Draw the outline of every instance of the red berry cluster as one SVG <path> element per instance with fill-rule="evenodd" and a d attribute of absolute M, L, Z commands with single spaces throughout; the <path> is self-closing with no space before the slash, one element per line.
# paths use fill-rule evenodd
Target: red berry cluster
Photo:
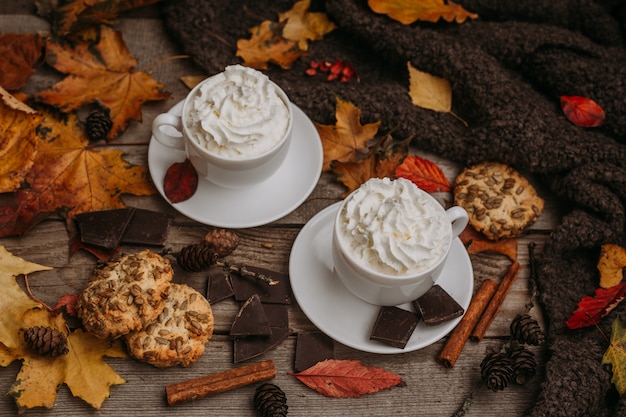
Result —
<path fill-rule="evenodd" d="M 334 62 L 326 61 L 311 61 L 305 72 L 308 76 L 315 76 L 318 72 L 326 74 L 326 80 L 329 81 L 338 80 L 341 82 L 348 82 L 353 79 L 359 82 L 359 78 L 352 64 L 350 63 L 346 63 L 340 60 L 335 60 Z"/>

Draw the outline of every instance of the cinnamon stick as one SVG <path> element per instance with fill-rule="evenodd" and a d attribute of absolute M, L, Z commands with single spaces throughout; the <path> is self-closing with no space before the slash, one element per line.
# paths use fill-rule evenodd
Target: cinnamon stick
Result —
<path fill-rule="evenodd" d="M 257 363 L 243 366 L 229 370 L 170 385 L 165 387 L 168 405 L 172 405 L 223 392 L 276 377 L 276 370 L 272 359 Z"/>
<path fill-rule="evenodd" d="M 474 341 L 480 341 L 484 336 L 489 327 L 495 318 L 512 286 L 519 274 L 521 268 L 519 263 L 516 259 L 511 265 L 502 279 L 497 289 L 485 311 L 470 336 L 470 339 Z"/>
<path fill-rule="evenodd" d="M 496 290 L 497 286 L 496 282 L 490 279 L 485 279 L 481 284 L 472 299 L 463 317 L 451 334 L 439 355 L 437 359 L 440 363 L 449 368 L 453 367 L 470 335 Z"/>

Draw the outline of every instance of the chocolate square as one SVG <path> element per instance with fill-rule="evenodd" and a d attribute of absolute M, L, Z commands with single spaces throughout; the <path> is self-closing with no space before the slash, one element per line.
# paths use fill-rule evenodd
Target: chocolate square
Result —
<path fill-rule="evenodd" d="M 235 272 L 231 272 L 231 281 L 234 291 L 236 300 L 240 301 L 244 301 L 254 294 L 258 294 L 263 303 L 267 303 L 290 304 L 291 302 L 289 279 L 287 274 L 280 273 L 263 268 L 248 266 L 246 268 L 253 272 L 264 274 L 279 282 L 275 285 L 270 285 L 258 279 L 251 277 L 244 277 Z"/>
<path fill-rule="evenodd" d="M 275 348 L 288 337 L 290 330 L 288 323 L 288 309 L 287 305 L 275 304 L 263 304 L 264 308 L 272 334 L 268 336 L 258 336 L 236 337 L 233 342 L 234 358 L 234 363 L 242 362 L 259 356 Z"/>
<path fill-rule="evenodd" d="M 393 306 L 384 306 L 380 308 L 377 318 L 375 322 L 370 336 L 370 340 L 376 340 L 397 348 L 404 349 L 417 325 L 419 321 L 419 317 L 413 312 Z"/>
<path fill-rule="evenodd" d="M 464 309 L 439 285 L 435 284 L 422 296 L 413 302 L 414 307 L 423 320 L 426 325 L 437 325 L 455 318 L 459 317 L 464 314 Z"/>
<path fill-rule="evenodd" d="M 235 336 L 247 336 L 258 335 L 267 336 L 272 334 L 266 314 L 260 300 L 259 296 L 255 294 L 242 304 L 231 326 L 230 335 Z"/>
<path fill-rule="evenodd" d="M 77 214 L 75 217 L 80 233 L 81 242 L 86 245 L 91 245 L 110 250 L 116 249 L 119 245 L 123 235 L 134 213 L 135 208 L 124 208 L 89 212 Z"/>
<path fill-rule="evenodd" d="M 229 273 L 220 268 L 213 268 L 209 273 L 207 285 L 207 300 L 212 304 L 216 303 L 234 295 L 234 291 L 231 284 Z"/>
<path fill-rule="evenodd" d="M 334 359 L 334 340 L 322 332 L 314 332 L 312 333 L 298 333 L 297 337 L 294 367 L 294 372 L 301 372 L 321 361 L 328 359 Z"/>
<path fill-rule="evenodd" d="M 166 214 L 149 210 L 136 208 L 132 217 L 122 237 L 121 241 L 125 243 L 152 246 L 163 246 L 168 232 L 171 220 L 170 216 Z"/>

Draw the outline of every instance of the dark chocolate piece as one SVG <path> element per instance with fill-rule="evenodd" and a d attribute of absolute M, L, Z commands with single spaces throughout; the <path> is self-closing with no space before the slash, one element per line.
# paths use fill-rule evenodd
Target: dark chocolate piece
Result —
<path fill-rule="evenodd" d="M 212 304 L 219 302 L 234 295 L 234 292 L 230 280 L 229 272 L 224 271 L 224 269 L 220 267 L 221 268 L 214 268 L 209 271 L 207 287 L 207 300 Z"/>
<path fill-rule="evenodd" d="M 255 335 L 262 336 L 268 336 L 272 334 L 266 314 L 260 300 L 259 296 L 255 294 L 243 303 L 231 326 L 230 335 L 235 336 L 251 336 Z"/>
<path fill-rule="evenodd" d="M 419 317 L 413 312 L 393 306 L 384 306 L 380 308 L 377 318 L 375 322 L 370 336 L 370 340 L 376 340 L 397 348 L 403 349 L 408 342 L 419 321 Z"/>
<path fill-rule="evenodd" d="M 166 214 L 144 209 L 135 209 L 134 213 L 120 241 L 124 243 L 153 246 L 163 246 L 168 232 L 171 220 L 170 216 Z"/>
<path fill-rule="evenodd" d="M 79 228 L 81 241 L 83 244 L 95 246 L 110 250 L 116 249 L 119 245 L 122 237 L 134 213 L 135 208 L 124 208 L 89 212 L 77 214 L 75 218 Z"/>
<path fill-rule="evenodd" d="M 291 302 L 289 279 L 287 274 L 283 274 L 263 268 L 251 266 L 247 266 L 247 269 L 253 272 L 262 273 L 279 282 L 277 285 L 270 285 L 258 279 L 251 277 L 243 277 L 235 272 L 231 272 L 231 281 L 234 291 L 236 300 L 240 301 L 244 301 L 254 294 L 258 294 L 262 302 L 265 303 L 290 304 Z"/>
<path fill-rule="evenodd" d="M 464 314 L 464 309 L 442 288 L 439 285 L 435 284 L 422 296 L 413 302 L 414 307 L 423 320 L 426 325 L 437 325 L 455 318 L 459 317 Z"/>
<path fill-rule="evenodd" d="M 272 334 L 268 336 L 258 336 L 236 337 L 233 342 L 234 346 L 234 363 L 242 362 L 259 356 L 275 348 L 287 338 L 290 332 L 288 321 L 288 309 L 287 305 L 281 304 L 263 304 L 264 308 Z"/>
<path fill-rule="evenodd" d="M 321 361 L 328 359 L 334 359 L 334 340 L 322 332 L 315 332 L 313 333 L 298 333 L 297 337 L 294 367 L 294 372 L 301 372 Z"/>

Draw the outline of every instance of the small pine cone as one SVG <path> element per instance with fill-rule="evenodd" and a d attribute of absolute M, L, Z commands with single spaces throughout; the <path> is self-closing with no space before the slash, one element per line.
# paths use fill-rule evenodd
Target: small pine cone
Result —
<path fill-rule="evenodd" d="M 186 246 L 176 253 L 174 255 L 178 263 L 185 271 L 192 272 L 198 272 L 207 269 L 215 263 L 216 257 L 212 247 L 205 243 L 199 243 Z"/>
<path fill-rule="evenodd" d="M 511 359 L 513 363 L 513 378 L 516 383 L 522 385 L 535 376 L 537 365 L 534 353 L 522 346 L 518 347 L 510 350 L 508 355 Z"/>
<path fill-rule="evenodd" d="M 513 339 L 523 344 L 539 345 L 543 344 L 545 340 L 545 336 L 537 321 L 535 320 L 527 314 L 518 314 L 513 320 L 510 325 L 510 331 Z"/>
<path fill-rule="evenodd" d="M 260 417 L 285 417 L 288 413 L 287 399 L 285 394 L 277 385 L 270 383 L 264 383 L 255 389 L 254 402 L 256 408 L 260 413 Z"/>
<path fill-rule="evenodd" d="M 35 326 L 24 330 L 24 339 L 27 345 L 34 351 L 41 355 L 55 357 L 68 353 L 67 340 L 66 336 L 59 331 L 51 327 Z"/>
<path fill-rule="evenodd" d="M 218 257 L 224 257 L 232 253 L 239 243 L 239 238 L 237 234 L 231 231 L 223 229 L 213 229 L 206 234 L 202 240 L 211 246 Z"/>
<path fill-rule="evenodd" d="M 91 142 L 99 141 L 105 139 L 111 129 L 113 124 L 110 118 L 110 112 L 108 108 L 101 108 L 91 112 L 86 119 L 86 132 L 88 137 Z"/>
<path fill-rule="evenodd" d="M 513 376 L 512 360 L 507 356 L 498 352 L 487 354 L 481 363 L 481 377 L 482 381 L 487 387 L 493 391 L 501 390 L 505 388 L 511 380 Z"/>

